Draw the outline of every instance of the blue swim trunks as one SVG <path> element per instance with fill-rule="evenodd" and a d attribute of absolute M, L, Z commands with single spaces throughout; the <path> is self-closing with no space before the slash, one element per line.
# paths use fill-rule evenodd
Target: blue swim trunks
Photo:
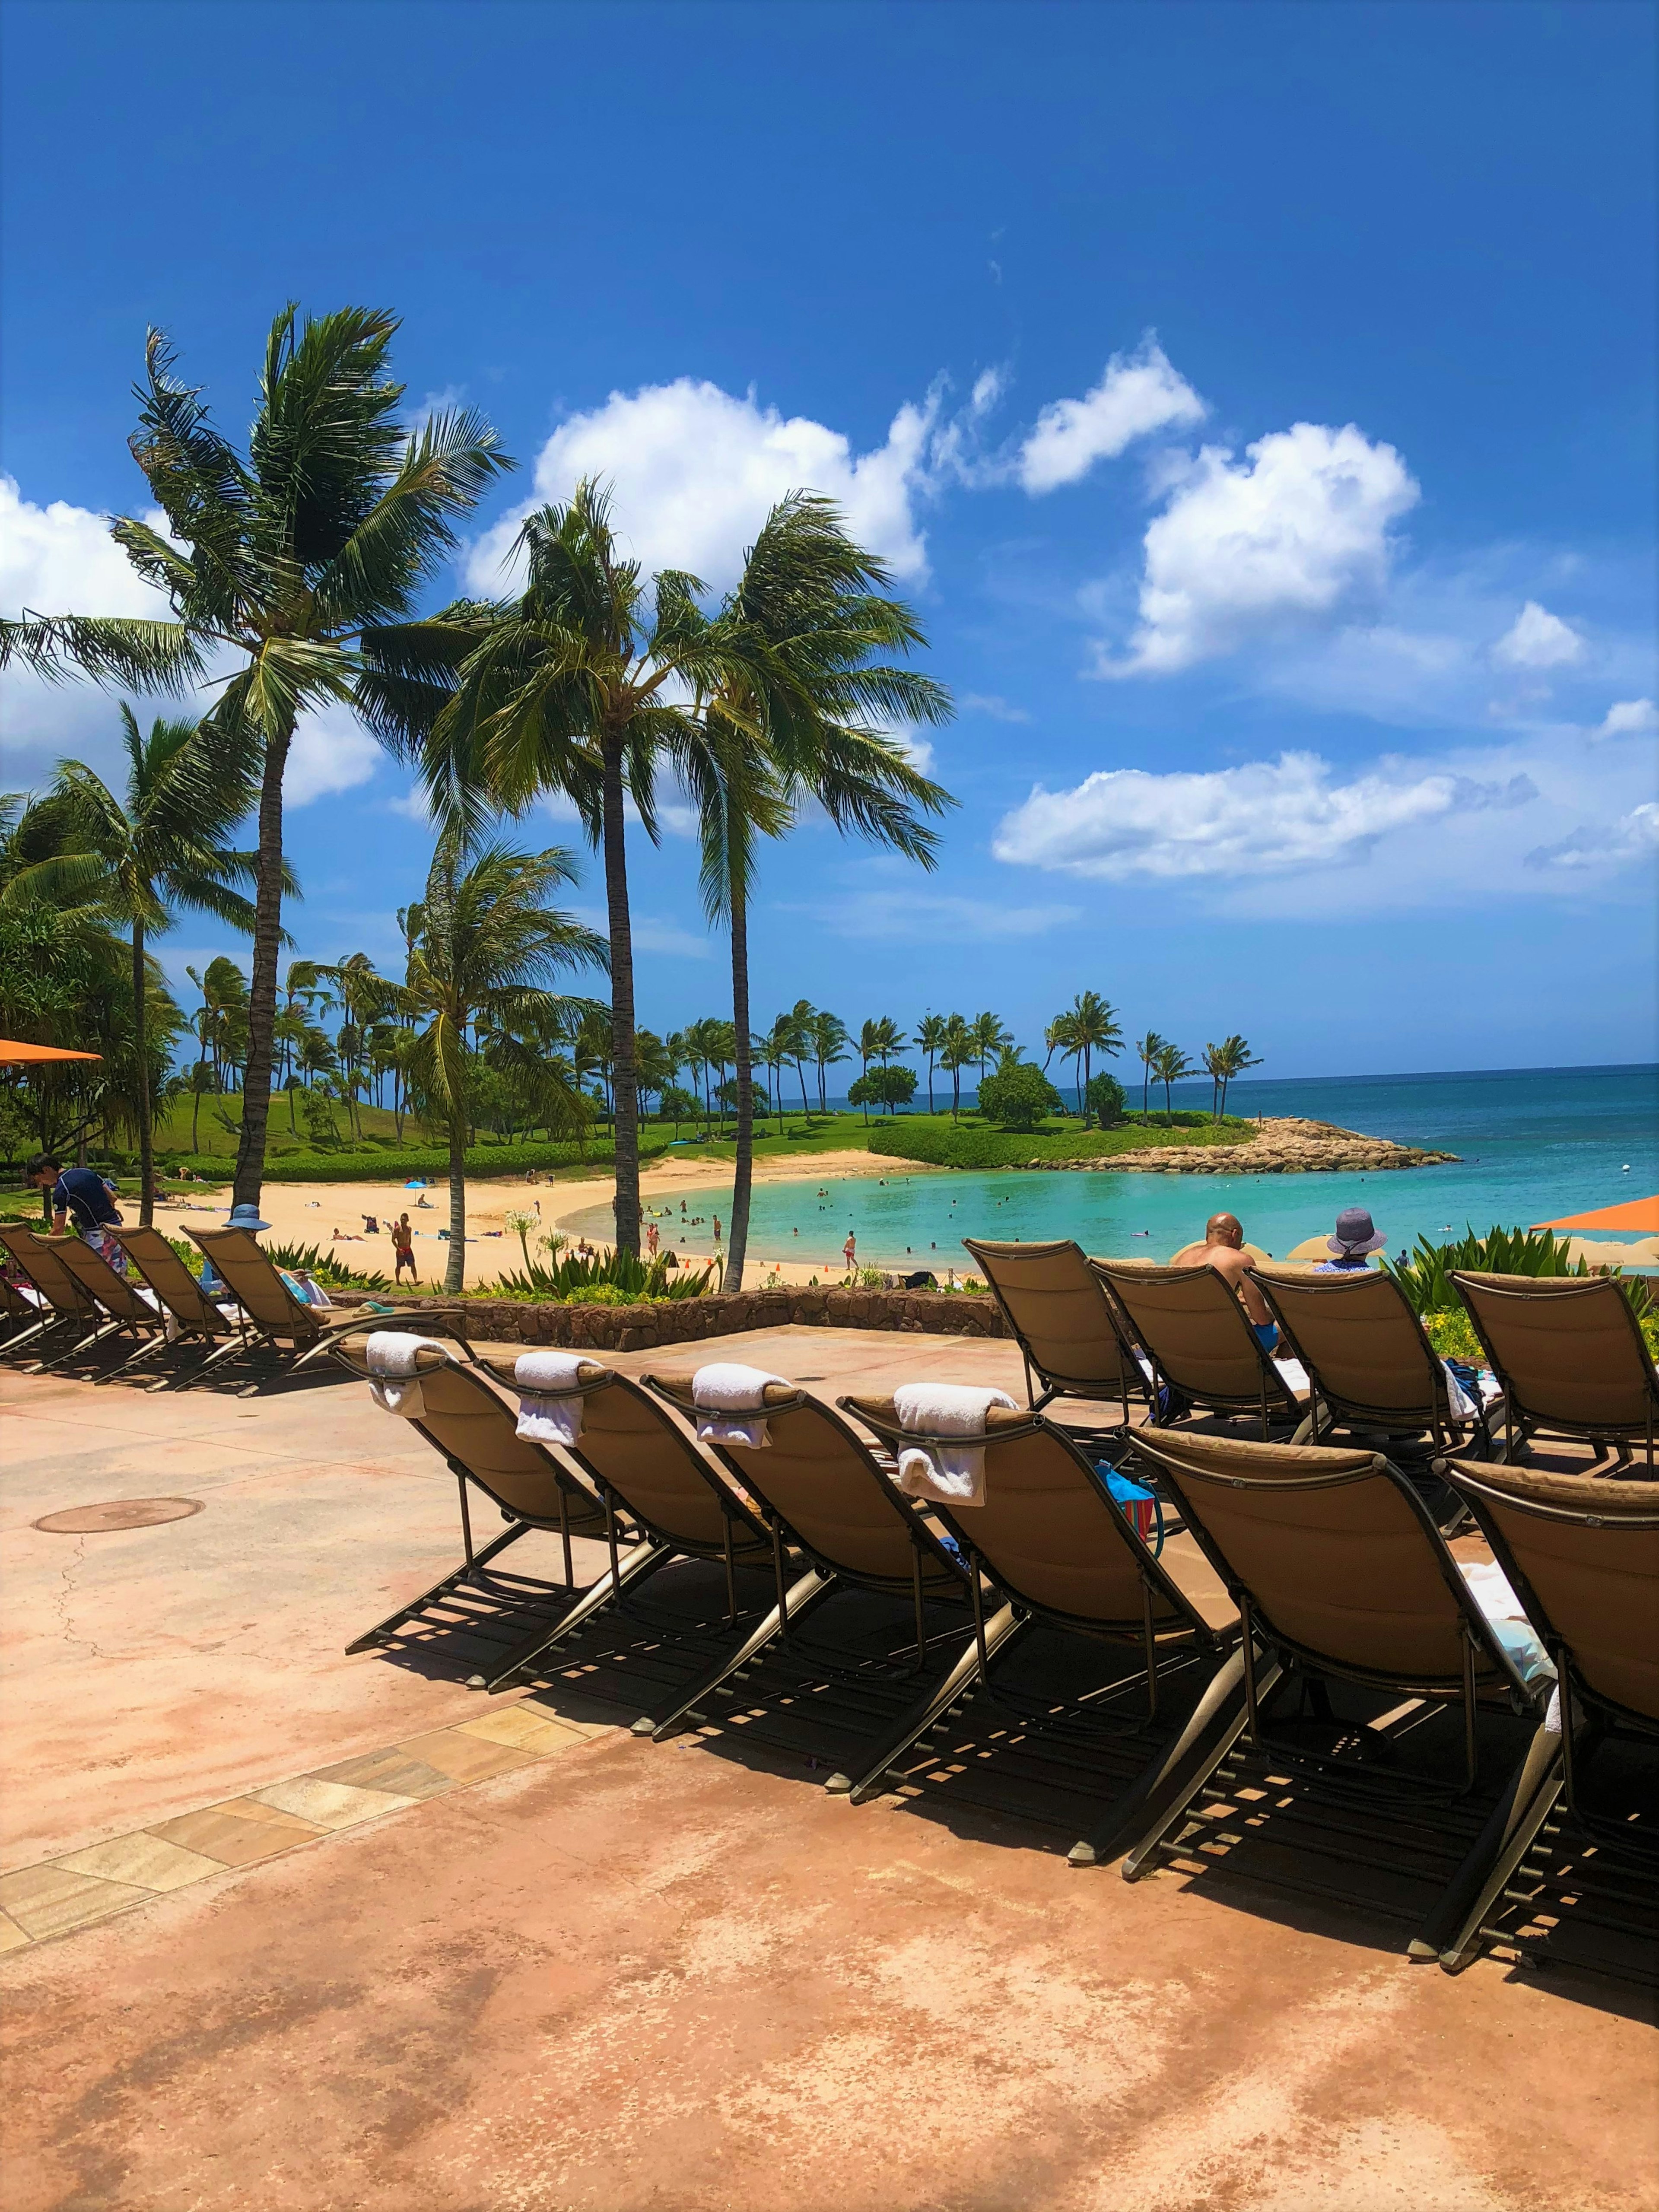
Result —
<path fill-rule="evenodd" d="M 1276 1324 L 1270 1322 L 1267 1324 L 1250 1324 L 1253 1332 L 1264 1354 L 1273 1358 L 1279 1347 L 1279 1331 Z"/>

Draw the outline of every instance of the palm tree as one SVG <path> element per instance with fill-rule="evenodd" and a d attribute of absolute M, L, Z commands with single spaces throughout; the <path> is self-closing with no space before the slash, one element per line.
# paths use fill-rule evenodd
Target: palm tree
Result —
<path fill-rule="evenodd" d="M 1218 1048 L 1221 1062 L 1220 1083 L 1221 1086 L 1220 1114 L 1225 1115 L 1227 1091 L 1231 1080 L 1255 1066 L 1265 1064 L 1265 1060 L 1251 1053 L 1247 1041 L 1237 1033 L 1232 1033 Z"/>
<path fill-rule="evenodd" d="M 780 1014 L 770 1030 L 763 1033 L 753 1041 L 752 1054 L 775 1078 L 773 1103 L 777 1115 L 780 1135 L 783 1129 L 782 1085 L 782 1071 L 790 1060 L 789 1016 Z M 723 1288 L 726 1279 L 722 1277 Z"/>
<path fill-rule="evenodd" d="M 849 1040 L 846 1024 L 837 1015 L 820 1011 L 815 1016 L 813 1024 L 813 1055 L 817 1069 L 820 1111 L 827 1115 L 827 1070 L 829 1066 L 842 1063 L 847 1057 Z"/>
<path fill-rule="evenodd" d="M 977 1058 L 977 1048 L 974 1036 L 964 1017 L 959 1013 L 953 1013 L 945 1019 L 945 1043 L 939 1055 L 939 1066 L 952 1077 L 953 1089 L 952 1110 L 953 1121 L 959 1118 L 961 1074 L 963 1069 L 975 1064 Z"/>
<path fill-rule="evenodd" d="M 994 1013 L 983 1012 L 975 1018 L 970 1028 L 975 1058 L 981 1080 L 990 1059 L 1012 1040 L 1011 1034 Z"/>
<path fill-rule="evenodd" d="M 364 659 L 407 688 L 405 619 L 423 582 L 455 544 L 454 527 L 507 462 L 489 425 L 473 410 L 438 411 L 411 431 L 400 420 L 404 390 L 387 373 L 396 317 L 355 306 L 302 323 L 291 302 L 271 325 L 246 459 L 214 428 L 198 392 L 174 376 L 174 356 L 162 332 L 149 332 L 138 426 L 129 443 L 167 527 L 118 518 L 111 531 L 139 575 L 169 595 L 176 620 L 162 623 L 76 617 L 34 617 L 0 626 L 0 665 L 15 657 L 46 674 L 74 667 L 100 681 L 182 690 L 227 653 L 241 660 L 207 719 L 258 792 L 252 992 L 234 1200 L 257 1204 L 263 1180 L 282 933 L 283 777 L 298 720 L 306 709 L 338 701 L 360 705 L 380 727 L 391 710 L 387 683 L 365 690 Z"/>
<path fill-rule="evenodd" d="M 946 1026 L 944 1017 L 930 1013 L 922 1018 L 912 1041 L 917 1048 L 926 1055 L 927 1063 L 928 1109 L 930 1115 L 934 1113 L 933 1081 L 935 1059 L 945 1046 Z"/>
<path fill-rule="evenodd" d="M 738 1095 L 737 1160 L 725 1288 L 742 1287 L 752 1176 L 752 1110 L 745 1057 L 749 1015 L 747 915 L 760 837 L 784 835 L 809 799 L 817 801 L 838 830 L 885 845 L 931 868 L 938 838 L 918 817 L 954 804 L 940 787 L 921 775 L 879 724 L 891 719 L 936 725 L 950 717 L 949 694 L 932 679 L 874 658 L 926 643 L 921 630 L 904 603 L 883 595 L 891 578 L 883 564 L 851 541 L 832 502 L 810 493 L 793 493 L 772 509 L 711 631 L 732 643 L 724 668 L 700 696 L 700 740 L 679 762 L 696 794 L 702 822 L 703 903 L 711 921 L 726 918 L 731 930 Z"/>
<path fill-rule="evenodd" d="M 1162 1043 L 1152 1071 L 1165 1090 L 1166 1105 L 1166 1121 L 1172 1123 L 1172 1109 L 1170 1091 L 1172 1084 L 1194 1073 L 1195 1070 L 1182 1051 L 1173 1043 Z"/>
<path fill-rule="evenodd" d="M 1082 1059 L 1082 1078 L 1079 1096 L 1079 1111 L 1086 1128 L 1089 1118 L 1085 1105 L 1090 1079 L 1091 1054 L 1097 1051 L 1104 1057 L 1115 1055 L 1122 1050 L 1122 1038 L 1115 1008 L 1095 991 L 1088 990 L 1077 994 L 1066 1018 L 1070 1025 L 1072 1054 Z"/>
<path fill-rule="evenodd" d="M 1133 1048 L 1143 1065 L 1143 1119 L 1149 1114 L 1149 1089 L 1157 1061 L 1168 1043 L 1157 1031 L 1149 1029 L 1143 1038 L 1137 1042 Z"/>
<path fill-rule="evenodd" d="M 1221 1047 L 1212 1042 L 1206 1042 L 1203 1048 L 1202 1061 L 1204 1070 L 1211 1075 L 1212 1085 L 1212 1121 L 1218 1122 L 1221 1117 L 1219 1101 L 1224 1055 Z"/>
<path fill-rule="evenodd" d="M 387 1004 L 388 981 L 376 972 L 370 955 L 362 951 L 344 956 L 334 965 L 317 968 L 316 975 L 334 983 L 345 1018 L 339 1033 L 339 1048 L 348 1079 L 347 1113 L 361 1135 L 361 1117 L 355 1115 L 356 1076 L 362 1060 L 368 1021 Z"/>
<path fill-rule="evenodd" d="M 80 851 L 40 865 L 74 879 L 76 896 L 91 901 L 131 932 L 136 1079 L 135 1109 L 140 1150 L 141 1223 L 150 1225 L 155 1201 L 154 1089 L 145 1028 L 148 979 L 146 941 L 170 929 L 178 906 L 208 914 L 232 927 L 252 933 L 254 908 L 232 885 L 252 877 L 252 855 L 232 848 L 228 841 L 252 804 L 252 787 L 244 763 L 193 721 L 157 720 L 144 736 L 130 706 L 119 708 L 127 769 L 125 794 L 118 798 L 91 768 L 76 759 L 60 762 L 53 786 Z"/>
<path fill-rule="evenodd" d="M 577 877 L 573 855 L 556 848 L 534 855 L 492 842 L 465 865 L 462 840 L 449 833 L 441 836 L 420 906 L 407 983 L 398 994 L 404 1009 L 422 1024 L 416 1066 L 418 1084 L 445 1119 L 449 1154 L 450 1230 L 445 1290 L 459 1293 L 465 1277 L 465 1164 L 471 1066 L 478 1057 L 489 1066 L 522 1069 L 541 1083 L 544 1109 L 554 1121 L 577 1128 L 587 1113 L 568 1064 L 551 1061 L 517 1041 L 517 1030 L 528 1024 L 555 1025 L 570 1009 L 544 987 L 559 971 L 605 961 L 605 940 L 564 914 L 545 907 L 546 894 Z"/>

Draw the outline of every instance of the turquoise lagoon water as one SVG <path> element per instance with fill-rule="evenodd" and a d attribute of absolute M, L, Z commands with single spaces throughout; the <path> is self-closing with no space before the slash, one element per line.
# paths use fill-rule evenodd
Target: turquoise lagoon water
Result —
<path fill-rule="evenodd" d="M 1659 1190 L 1659 1066 L 1244 1082 L 1234 1086 L 1230 1110 L 1244 1115 L 1297 1115 L 1459 1156 L 1459 1164 L 1365 1175 L 1234 1176 L 908 1171 L 896 1160 L 891 1175 L 832 1182 L 821 1199 L 813 1180 L 757 1185 L 749 1244 L 751 1262 L 801 1259 L 839 1276 L 846 1232 L 854 1231 L 860 1264 L 963 1268 L 962 1236 L 1032 1239 L 1073 1237 L 1089 1251 L 1166 1256 L 1219 1209 L 1237 1213 L 1251 1242 L 1280 1255 L 1312 1234 L 1328 1231 L 1341 1206 L 1366 1206 L 1397 1253 L 1418 1237 L 1517 1225 L 1648 1196 Z M 712 1215 L 729 1221 L 730 1188 L 697 1191 L 682 1227 L 678 1194 L 660 1224 L 665 1243 L 685 1253 L 712 1250 Z M 608 1206 L 574 1217 L 571 1224 L 598 1242 L 611 1234 Z M 647 1181 L 648 1204 L 668 1206 L 672 1170 L 659 1170 Z M 1207 1104 L 1207 1087 L 1188 1089 L 1177 1104 Z"/>

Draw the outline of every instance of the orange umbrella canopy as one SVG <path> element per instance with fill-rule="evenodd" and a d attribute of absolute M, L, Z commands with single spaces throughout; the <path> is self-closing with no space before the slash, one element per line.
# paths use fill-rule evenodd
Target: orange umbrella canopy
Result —
<path fill-rule="evenodd" d="M 1659 1234 L 1659 1195 L 1532 1225 L 1536 1228 L 1572 1231 L 1599 1231 L 1642 1234 Z"/>
<path fill-rule="evenodd" d="M 64 1061 L 94 1061 L 102 1059 L 100 1054 L 55 1048 L 23 1042 L 0 1039 L 0 1065 L 17 1065 Z"/>

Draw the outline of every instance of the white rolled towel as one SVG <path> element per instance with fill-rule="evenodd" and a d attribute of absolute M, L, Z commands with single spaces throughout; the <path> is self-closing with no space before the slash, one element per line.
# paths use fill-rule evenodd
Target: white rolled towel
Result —
<path fill-rule="evenodd" d="M 1448 1363 L 1442 1361 L 1449 1412 L 1456 1419 L 1467 1420 L 1474 1418 L 1476 1408 L 1464 1387 Z"/>
<path fill-rule="evenodd" d="M 712 1363 L 699 1369 L 693 1377 L 693 1398 L 701 1416 L 696 1425 L 700 1440 L 752 1449 L 770 1448 L 769 1422 L 761 1411 L 768 1386 L 790 1387 L 782 1376 L 738 1363 Z"/>
<path fill-rule="evenodd" d="M 1495 1562 L 1459 1562 L 1459 1568 L 1469 1592 L 1522 1680 L 1528 1686 L 1540 1678 L 1554 1679 L 1557 1669 L 1503 1571 Z"/>
<path fill-rule="evenodd" d="M 453 1356 L 450 1346 L 438 1339 L 405 1332 L 382 1330 L 370 1334 L 365 1347 L 365 1360 L 370 1370 L 371 1395 L 377 1407 L 406 1419 L 421 1419 L 427 1410 L 417 1370 L 417 1353 L 423 1349 L 437 1350 L 447 1358 Z"/>
<path fill-rule="evenodd" d="M 983 1438 L 991 1407 L 1014 1409 L 1014 1400 L 1000 1389 L 926 1382 L 898 1388 L 893 1397 L 900 1426 L 907 1431 Z M 958 1505 L 982 1505 L 985 1501 L 984 1447 L 965 1446 L 906 1447 L 898 1457 L 898 1487 L 905 1493 Z"/>
<path fill-rule="evenodd" d="M 539 1350 L 520 1354 L 514 1364 L 514 1378 L 521 1394 L 516 1429 L 518 1436 L 532 1441 L 573 1445 L 580 1439 L 582 1424 L 582 1401 L 574 1392 L 584 1361 L 580 1356 L 563 1351 Z"/>

